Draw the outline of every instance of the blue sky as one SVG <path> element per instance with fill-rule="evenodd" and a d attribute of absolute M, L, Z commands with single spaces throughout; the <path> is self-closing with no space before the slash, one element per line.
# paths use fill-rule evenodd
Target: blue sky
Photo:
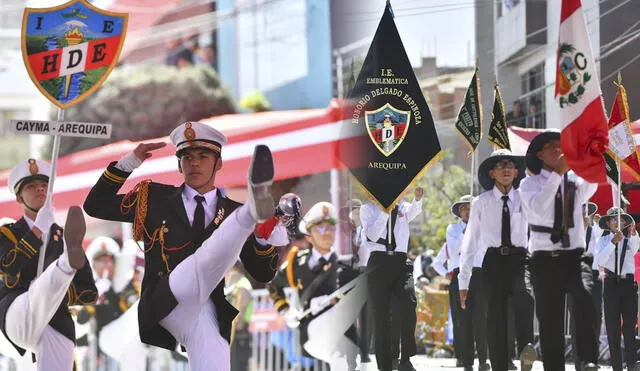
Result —
<path fill-rule="evenodd" d="M 395 21 L 412 64 L 418 67 L 421 63 L 421 56 L 437 56 L 437 62 L 439 66 L 448 65 L 461 66 L 475 63 L 474 26 L 474 0 L 391 0 L 391 4 L 395 14 Z M 347 15 L 347 21 L 356 22 L 369 31 L 369 35 L 373 36 L 385 6 L 386 0 L 368 0 L 368 9 L 364 9 L 358 14 L 354 13 Z"/>

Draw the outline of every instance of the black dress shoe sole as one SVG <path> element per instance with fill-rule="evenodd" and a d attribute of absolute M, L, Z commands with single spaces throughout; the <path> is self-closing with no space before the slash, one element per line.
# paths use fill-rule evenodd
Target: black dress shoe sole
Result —
<path fill-rule="evenodd" d="M 64 230 L 64 238 L 66 243 L 67 255 L 69 266 L 76 270 L 83 268 L 86 263 L 86 259 L 82 244 L 86 231 L 86 223 L 82 209 L 78 206 L 72 206 L 68 212 Z"/>
<path fill-rule="evenodd" d="M 249 175 L 249 179 L 251 195 L 255 208 L 256 215 L 259 220 L 266 220 L 274 215 L 274 204 L 271 189 L 274 176 L 274 165 L 272 155 L 270 149 L 265 145 L 259 145 L 255 147 L 250 167 Z"/>

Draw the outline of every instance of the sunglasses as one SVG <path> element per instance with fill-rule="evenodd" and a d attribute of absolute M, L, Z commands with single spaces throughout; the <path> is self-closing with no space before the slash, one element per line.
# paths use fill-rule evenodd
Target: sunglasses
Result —
<path fill-rule="evenodd" d="M 515 163 L 509 160 L 503 160 L 498 162 L 494 165 L 494 169 L 515 169 L 516 167 Z"/>

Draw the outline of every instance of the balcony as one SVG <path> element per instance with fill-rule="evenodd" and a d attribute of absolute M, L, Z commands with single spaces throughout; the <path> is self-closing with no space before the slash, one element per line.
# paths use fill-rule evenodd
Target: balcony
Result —
<path fill-rule="evenodd" d="M 500 9 L 498 15 L 496 33 L 496 61 L 501 64 L 507 62 L 511 59 L 523 54 L 530 50 L 547 43 L 547 34 L 546 30 L 547 22 L 547 1 L 521 1 L 508 10 Z"/>

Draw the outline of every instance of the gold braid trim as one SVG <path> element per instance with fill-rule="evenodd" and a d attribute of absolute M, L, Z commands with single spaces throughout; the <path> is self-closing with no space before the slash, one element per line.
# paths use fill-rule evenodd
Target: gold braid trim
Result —
<path fill-rule="evenodd" d="M 14 246 L 18 244 L 18 243 L 17 239 L 13 233 L 8 227 L 4 226 L 3 226 L 1 227 L 0 228 L 0 234 L 1 234 L 8 238 L 14 245 Z"/>
<path fill-rule="evenodd" d="M 138 241 L 142 240 L 145 236 L 150 239 L 152 238 L 144 226 L 144 222 L 148 211 L 148 192 L 150 180 L 146 180 L 139 183 L 128 193 L 124 197 L 121 202 L 120 209 L 123 215 L 129 214 L 132 208 L 135 206 L 135 214 L 133 224 L 133 234 L 134 240 Z"/>
<path fill-rule="evenodd" d="M 7 288 L 12 289 L 19 283 L 21 277 L 21 273 L 19 271 L 17 275 L 16 274 L 16 279 L 13 284 L 9 284 L 9 275 L 8 275 L 5 274 L 4 280 L 3 278 L 4 283 Z"/>
<path fill-rule="evenodd" d="M 287 261 L 286 274 L 289 285 L 293 288 L 297 288 L 296 283 L 295 285 L 294 268 L 294 261 L 299 251 L 299 247 L 294 245 L 295 246 L 292 246 L 287 256 Z"/>
<path fill-rule="evenodd" d="M 81 290 L 80 294 L 76 294 L 74 301 L 75 305 L 91 305 L 97 302 L 98 296 L 98 295 L 97 291 L 90 289 L 86 289 L 82 291 Z"/>
<path fill-rule="evenodd" d="M 268 256 L 272 255 L 273 251 L 275 250 L 275 246 L 271 246 L 269 249 L 265 250 L 261 250 L 257 249 L 254 245 L 254 250 L 257 255 L 260 256 Z"/>
<path fill-rule="evenodd" d="M 115 183 L 123 184 L 126 180 L 126 178 L 124 177 L 118 176 L 114 174 L 108 170 L 106 170 L 103 174 L 105 178 Z"/>
<path fill-rule="evenodd" d="M 288 305 L 288 303 L 286 299 L 282 298 L 280 299 L 279 299 L 274 302 L 274 306 L 275 306 L 277 311 L 281 311 L 280 310 L 283 306 Z"/>
<path fill-rule="evenodd" d="M 27 248 L 27 249 L 31 254 L 32 256 L 36 254 L 37 252 L 37 250 L 30 245 L 25 239 L 21 239 L 20 242 L 20 244 Z"/>

